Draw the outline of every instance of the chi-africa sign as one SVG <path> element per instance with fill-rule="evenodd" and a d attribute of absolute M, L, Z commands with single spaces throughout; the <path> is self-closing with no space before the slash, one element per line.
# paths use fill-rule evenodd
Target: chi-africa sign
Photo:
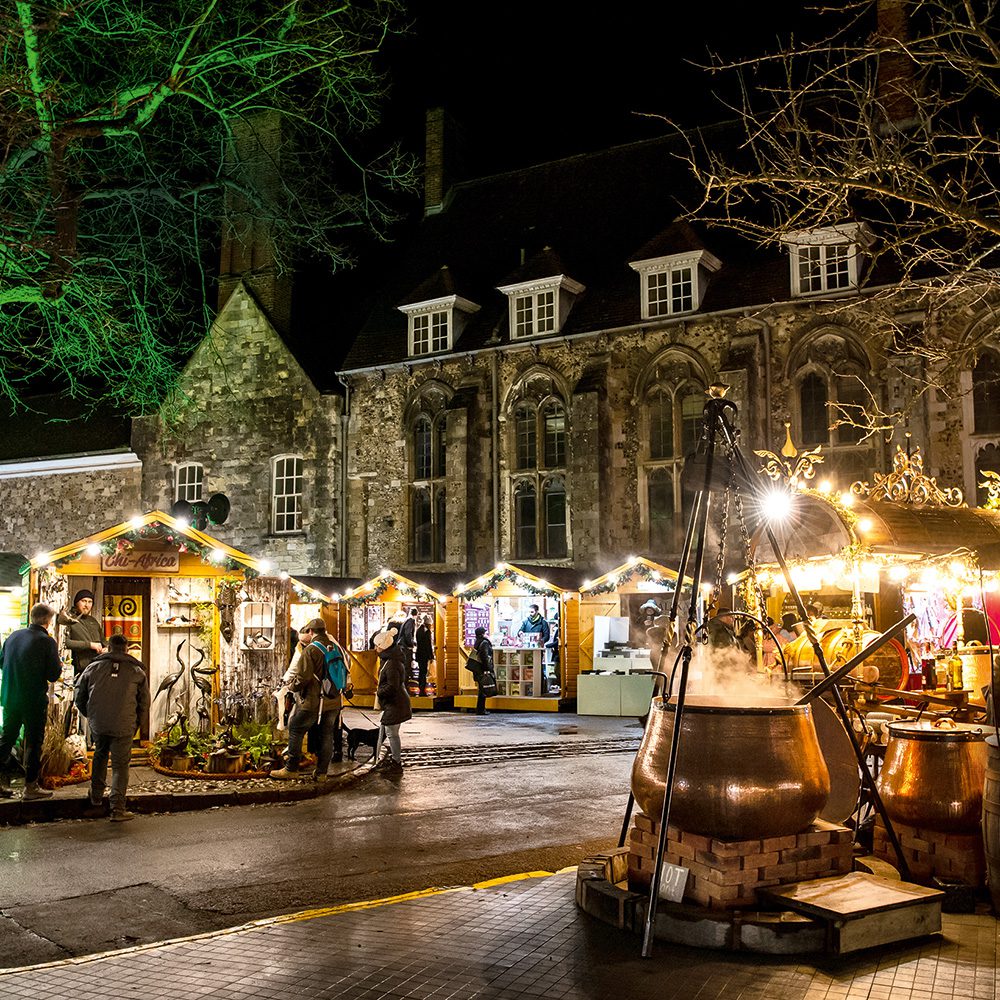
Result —
<path fill-rule="evenodd" d="M 134 549 L 127 551 L 101 555 L 101 571 L 107 573 L 178 573 L 180 564 L 179 554 L 178 550 L 149 551 L 149 550 Z"/>

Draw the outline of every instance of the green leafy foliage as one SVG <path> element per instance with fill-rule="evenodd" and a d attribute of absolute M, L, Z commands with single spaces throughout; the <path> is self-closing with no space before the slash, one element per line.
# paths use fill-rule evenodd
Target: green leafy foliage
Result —
<path fill-rule="evenodd" d="M 385 83 L 375 60 L 399 13 L 394 0 L 333 4 L 320 0 L 161 0 L 155 3 L 132 0 L 14 0 L 0 20 L 0 264 L 0 393 L 15 401 L 28 381 L 56 383 L 81 399 L 103 397 L 134 413 L 156 407 L 175 380 L 178 362 L 208 327 L 209 297 L 223 218 L 237 246 L 255 243 L 254 267 L 281 273 L 302 253 L 336 268 L 350 263 L 352 233 L 360 229 L 383 234 L 391 218 L 385 195 L 413 183 L 413 164 L 393 148 L 361 157 L 361 135 L 375 126 Z"/>

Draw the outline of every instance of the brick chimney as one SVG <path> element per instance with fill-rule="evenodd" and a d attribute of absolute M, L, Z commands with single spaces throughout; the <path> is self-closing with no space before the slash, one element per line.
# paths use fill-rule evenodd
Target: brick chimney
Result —
<path fill-rule="evenodd" d="M 436 214 L 444 210 L 450 187 L 458 178 L 462 158 L 460 133 L 457 124 L 442 108 L 431 108 L 426 113 L 424 178 L 425 186 L 425 215 Z"/>
<path fill-rule="evenodd" d="M 913 63 L 904 50 L 910 39 L 907 0 L 877 0 L 877 25 L 875 42 L 885 50 L 879 56 L 877 75 L 877 98 L 885 114 L 886 126 L 902 129 L 915 123 L 918 115 L 917 84 Z"/>
<path fill-rule="evenodd" d="M 277 204 L 276 198 L 280 182 L 280 160 L 282 149 L 282 130 L 280 117 L 273 111 L 243 120 L 234 131 L 233 141 L 227 157 L 228 172 L 264 194 L 265 204 L 262 210 L 251 204 L 239 193 L 227 190 L 221 236 L 218 308 L 222 309 L 241 279 L 253 293 L 279 331 L 287 331 L 290 318 L 291 278 L 279 272 L 272 245 L 272 228 L 269 213 Z"/>

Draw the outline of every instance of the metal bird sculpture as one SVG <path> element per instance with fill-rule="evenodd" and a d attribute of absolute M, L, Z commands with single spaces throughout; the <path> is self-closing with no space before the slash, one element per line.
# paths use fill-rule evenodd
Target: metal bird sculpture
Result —
<path fill-rule="evenodd" d="M 179 666 L 178 670 L 165 676 L 158 687 L 156 692 L 153 697 L 153 702 L 162 692 L 169 692 L 179 680 L 185 671 L 186 666 L 181 656 L 181 649 L 187 640 L 182 640 L 177 647 L 175 654 Z"/>
<path fill-rule="evenodd" d="M 208 707 L 211 701 L 213 686 L 211 678 L 220 671 L 217 666 L 206 669 L 195 666 L 190 669 L 190 675 L 193 683 L 201 693 L 196 705 L 196 710 L 199 717 L 199 728 L 205 732 L 209 727 L 211 714 Z"/>

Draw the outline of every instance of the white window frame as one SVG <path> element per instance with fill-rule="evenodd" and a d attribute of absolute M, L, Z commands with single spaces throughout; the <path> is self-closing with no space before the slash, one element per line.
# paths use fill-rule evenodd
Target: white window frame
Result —
<path fill-rule="evenodd" d="M 193 462 L 176 465 L 174 471 L 174 498 L 175 502 L 185 501 L 190 503 L 203 501 L 204 479 L 204 468 L 202 464 Z M 193 482 L 189 481 L 187 475 L 192 470 L 198 470 Z M 192 486 L 196 487 L 195 491 L 196 495 L 189 495 Z"/>
<path fill-rule="evenodd" d="M 456 328 L 467 315 L 477 312 L 480 307 L 468 300 L 456 295 L 402 305 L 397 308 L 408 317 L 408 357 L 424 357 L 452 351 L 456 338 Z"/>
<path fill-rule="evenodd" d="M 271 533 L 276 535 L 300 534 L 303 530 L 303 510 L 304 464 L 302 456 L 298 454 L 285 454 L 272 457 L 271 462 Z M 298 490 L 278 492 L 279 464 L 282 468 L 281 481 L 292 480 L 293 484 L 298 480 Z M 278 501 L 297 497 L 294 511 L 290 516 L 287 511 L 278 512 Z M 289 477 L 284 464 L 290 461 L 298 462 L 298 470 Z M 279 518 L 286 519 L 292 516 L 292 526 L 288 527 L 287 520 L 284 520 L 279 528 Z"/>
<path fill-rule="evenodd" d="M 781 241 L 787 245 L 789 253 L 791 292 L 794 297 L 805 297 L 851 293 L 857 289 L 859 284 L 859 248 L 865 238 L 866 232 L 861 225 L 852 224 L 790 234 Z M 803 287 L 803 270 L 806 253 L 816 255 L 818 287 Z M 833 250 L 839 253 L 846 248 L 846 283 L 831 286 L 830 279 L 841 270 L 832 270 Z"/>
<path fill-rule="evenodd" d="M 706 282 L 705 273 L 713 273 L 721 267 L 721 262 L 707 250 L 630 262 L 629 266 L 639 274 L 641 289 L 641 315 L 643 320 L 652 320 L 693 313 L 700 308 Z M 673 291 L 675 283 L 680 280 L 690 281 L 690 304 L 686 307 L 676 305 Z M 652 286 L 659 283 L 658 278 L 665 275 L 665 300 L 660 304 L 650 293 Z M 654 311 L 654 305 L 666 306 Z M 682 278 L 683 272 L 688 272 L 687 279 Z"/>
<path fill-rule="evenodd" d="M 511 340 L 524 340 L 540 336 L 546 336 L 560 332 L 569 308 L 569 297 L 575 297 L 584 290 L 584 286 L 565 275 L 556 275 L 551 277 L 497 287 L 499 291 L 508 297 L 509 333 Z M 543 329 L 538 326 L 539 305 L 551 294 L 551 313 Z M 530 305 L 530 316 L 525 320 L 528 310 L 521 306 L 522 302 Z"/>

